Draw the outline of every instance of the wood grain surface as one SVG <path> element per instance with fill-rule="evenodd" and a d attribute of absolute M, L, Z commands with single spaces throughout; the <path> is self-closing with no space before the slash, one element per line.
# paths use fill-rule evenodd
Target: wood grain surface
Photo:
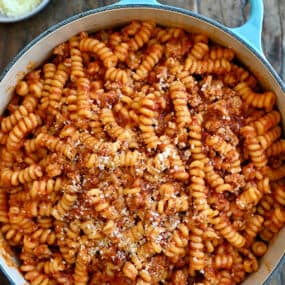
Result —
<path fill-rule="evenodd" d="M 80 12 L 114 3 L 117 1 L 72 0 L 51 0 L 49 5 L 40 13 L 29 19 L 18 23 L 6 24 L 0 24 L 0 73 L 17 53 L 20 50 L 34 38 L 52 25 L 70 16 Z M 265 54 L 269 61 L 280 75 L 283 80 L 285 80 L 285 39 L 284 35 L 285 29 L 285 0 L 264 0 L 265 12 L 263 28 L 263 47 Z M 244 0 L 161 0 L 160 2 L 164 4 L 172 5 L 188 9 L 209 17 L 218 21 L 230 27 L 241 25 L 246 19 L 248 13 L 249 7 L 248 1 Z M 0 272 L 0 285 L 8 285 L 9 283 Z M 283 284 L 282 281 L 274 281 L 274 284 Z"/>

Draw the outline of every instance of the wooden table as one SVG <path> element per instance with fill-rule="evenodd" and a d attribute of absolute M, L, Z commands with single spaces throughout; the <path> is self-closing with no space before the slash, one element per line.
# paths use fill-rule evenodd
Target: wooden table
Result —
<path fill-rule="evenodd" d="M 20 49 L 28 43 L 35 37 L 52 25 L 70 16 L 80 12 L 110 4 L 116 1 L 72 0 L 52 0 L 47 8 L 39 14 L 30 19 L 14 24 L 0 24 L 0 73 Z M 263 37 L 263 46 L 265 54 L 271 63 L 285 81 L 285 0 L 264 0 L 265 10 Z M 184 8 L 189 9 L 216 20 L 228 26 L 232 27 L 240 25 L 245 21 L 248 9 L 248 1 L 244 0 L 179 0 L 175 1 L 167 0 L 162 0 L 161 3 L 165 4 L 174 5 Z M 9 285 L 4 276 L 0 274 L 0 285 Z M 285 284 L 285 283 L 275 280 L 271 284 Z"/>

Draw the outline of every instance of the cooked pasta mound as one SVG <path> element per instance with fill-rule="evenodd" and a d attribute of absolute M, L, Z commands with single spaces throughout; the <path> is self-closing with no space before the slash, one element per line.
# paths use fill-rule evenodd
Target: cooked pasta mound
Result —
<path fill-rule="evenodd" d="M 30 285 L 55 285 L 116 284 L 231 285 L 238 284 L 259 267 L 259 258 L 267 252 L 268 243 L 285 224 L 285 140 L 281 138 L 280 112 L 276 108 L 276 95 L 270 91 L 264 92 L 254 76 L 239 63 L 233 50 L 211 42 L 206 35 L 189 33 L 179 28 L 161 27 L 152 22 L 133 21 L 124 27 L 100 31 L 93 34 L 82 32 L 56 47 L 47 62 L 25 76 L 15 87 L 14 95 L 0 121 L 0 212 L 1 232 L 11 247 L 15 249 L 20 260 L 19 268 Z"/>

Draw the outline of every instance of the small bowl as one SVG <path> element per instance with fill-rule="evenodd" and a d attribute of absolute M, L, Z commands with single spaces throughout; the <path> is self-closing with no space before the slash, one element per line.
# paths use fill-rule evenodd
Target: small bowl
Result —
<path fill-rule="evenodd" d="M 31 17 L 39 12 L 46 7 L 50 0 L 44 0 L 39 4 L 36 7 L 30 11 L 15 17 L 5 15 L 0 12 L 0 23 L 8 23 L 17 22 Z"/>

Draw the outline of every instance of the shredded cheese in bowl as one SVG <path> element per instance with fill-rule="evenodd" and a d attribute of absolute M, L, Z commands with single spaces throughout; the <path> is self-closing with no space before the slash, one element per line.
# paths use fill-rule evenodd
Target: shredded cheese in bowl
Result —
<path fill-rule="evenodd" d="M 11 17 L 15 17 L 26 13 L 31 11 L 43 1 L 41 0 L 0 0 L 0 12 L 6 15 Z"/>

